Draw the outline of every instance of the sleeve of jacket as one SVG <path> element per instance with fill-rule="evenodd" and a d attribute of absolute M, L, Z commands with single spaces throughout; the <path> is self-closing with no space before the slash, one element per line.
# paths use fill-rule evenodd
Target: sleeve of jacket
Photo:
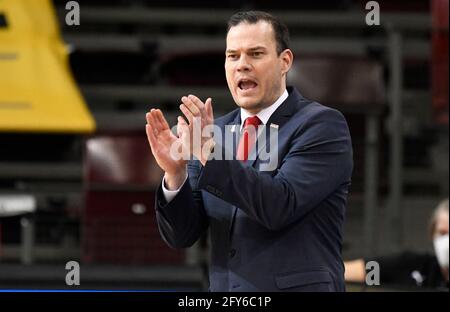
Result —
<path fill-rule="evenodd" d="M 161 185 L 158 187 L 155 202 L 156 218 L 160 234 L 166 243 L 173 248 L 184 248 L 192 246 L 198 240 L 208 227 L 208 219 L 205 211 L 203 205 L 202 197 L 200 189 L 197 189 L 198 176 L 200 171 L 198 161 L 192 161 L 188 163 L 188 179 L 181 188 L 179 192 L 169 204 L 165 200 Z"/>
<path fill-rule="evenodd" d="M 219 194 L 222 199 L 240 208 L 249 216 L 270 230 L 279 230 L 298 220 L 330 195 L 344 183 L 350 183 L 353 166 L 351 141 L 347 123 L 341 113 L 332 109 L 325 109 L 313 116 L 305 123 L 299 127 L 293 137 L 289 148 L 276 171 L 271 173 L 261 172 L 252 167 L 242 165 L 239 160 L 211 160 L 207 162 L 201 173 L 198 186 L 215 195 Z"/>

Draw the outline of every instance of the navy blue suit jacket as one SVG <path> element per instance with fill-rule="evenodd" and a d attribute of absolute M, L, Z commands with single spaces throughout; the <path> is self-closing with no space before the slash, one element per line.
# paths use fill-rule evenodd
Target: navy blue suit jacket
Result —
<path fill-rule="evenodd" d="M 353 165 L 351 140 L 346 120 L 340 112 L 302 97 L 296 89 L 288 87 L 289 96 L 270 118 L 268 124 L 279 125 L 278 148 L 278 162 L 273 171 L 259 171 L 259 157 L 244 163 L 238 160 L 209 160 L 204 167 L 197 161 L 189 161 L 188 166 L 188 181 L 169 204 L 164 200 L 161 185 L 157 191 L 156 206 L 156 217 L 161 235 L 167 244 L 174 248 L 190 247 L 209 227 L 211 243 L 210 291 L 345 291 L 344 269 L 341 253 L 344 218 Z M 225 125 L 240 125 L 240 109 L 236 110 L 214 121 L 225 132 Z M 218 141 L 214 149 L 224 149 Z"/>

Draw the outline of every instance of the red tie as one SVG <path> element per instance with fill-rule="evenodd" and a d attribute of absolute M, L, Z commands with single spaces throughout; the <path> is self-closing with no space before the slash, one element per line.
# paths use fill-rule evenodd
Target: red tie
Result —
<path fill-rule="evenodd" d="M 236 158 L 239 160 L 246 161 L 248 160 L 248 156 L 252 150 L 255 145 L 257 136 L 257 127 L 261 124 L 261 120 L 256 116 L 252 116 L 254 117 L 249 117 L 245 120 L 243 128 L 243 133 L 238 146 L 237 154 Z"/>

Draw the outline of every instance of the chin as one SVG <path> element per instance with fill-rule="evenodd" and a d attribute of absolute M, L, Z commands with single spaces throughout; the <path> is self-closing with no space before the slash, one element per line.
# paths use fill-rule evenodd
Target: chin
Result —
<path fill-rule="evenodd" d="M 258 101 L 254 99 L 246 98 L 241 98 L 235 103 L 237 103 L 239 107 L 250 110 L 253 109 L 258 108 Z"/>
<path fill-rule="evenodd" d="M 248 110 L 253 110 L 258 108 L 258 104 L 252 101 L 253 102 L 245 101 L 241 101 L 238 105 L 242 108 Z"/>

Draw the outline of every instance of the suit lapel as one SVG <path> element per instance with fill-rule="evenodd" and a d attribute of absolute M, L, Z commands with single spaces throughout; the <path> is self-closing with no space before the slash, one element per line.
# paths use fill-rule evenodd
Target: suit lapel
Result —
<path fill-rule="evenodd" d="M 258 156 L 264 148 L 266 148 L 267 143 L 270 142 L 270 138 L 271 128 L 277 128 L 278 132 L 286 124 L 295 113 L 303 107 L 306 103 L 303 98 L 296 89 L 288 87 L 289 96 L 277 109 L 272 115 L 265 126 L 265 131 L 262 132 L 258 139 L 257 149 L 253 149 L 246 163 L 247 166 L 253 166 Z M 265 135 L 265 140 L 260 140 L 261 135 Z"/>
<path fill-rule="evenodd" d="M 268 120 L 266 131 L 262 132 L 261 135 L 265 135 L 266 139 L 262 144 L 258 144 L 256 149 L 251 152 L 247 161 L 244 165 L 247 166 L 253 166 L 258 156 L 266 146 L 270 139 L 270 127 L 277 127 L 279 131 L 290 119 L 293 115 L 305 106 L 307 102 L 294 87 L 288 87 L 289 97 L 277 109 Z M 235 126 L 228 129 L 224 131 L 231 131 L 237 138 L 233 153 L 234 159 L 236 159 L 237 146 L 240 139 L 240 109 L 231 123 L 227 124 Z M 231 241 L 235 222 L 238 213 L 238 209 L 236 206 L 232 206 L 230 219 L 231 219 L 229 227 L 229 238 Z"/>

